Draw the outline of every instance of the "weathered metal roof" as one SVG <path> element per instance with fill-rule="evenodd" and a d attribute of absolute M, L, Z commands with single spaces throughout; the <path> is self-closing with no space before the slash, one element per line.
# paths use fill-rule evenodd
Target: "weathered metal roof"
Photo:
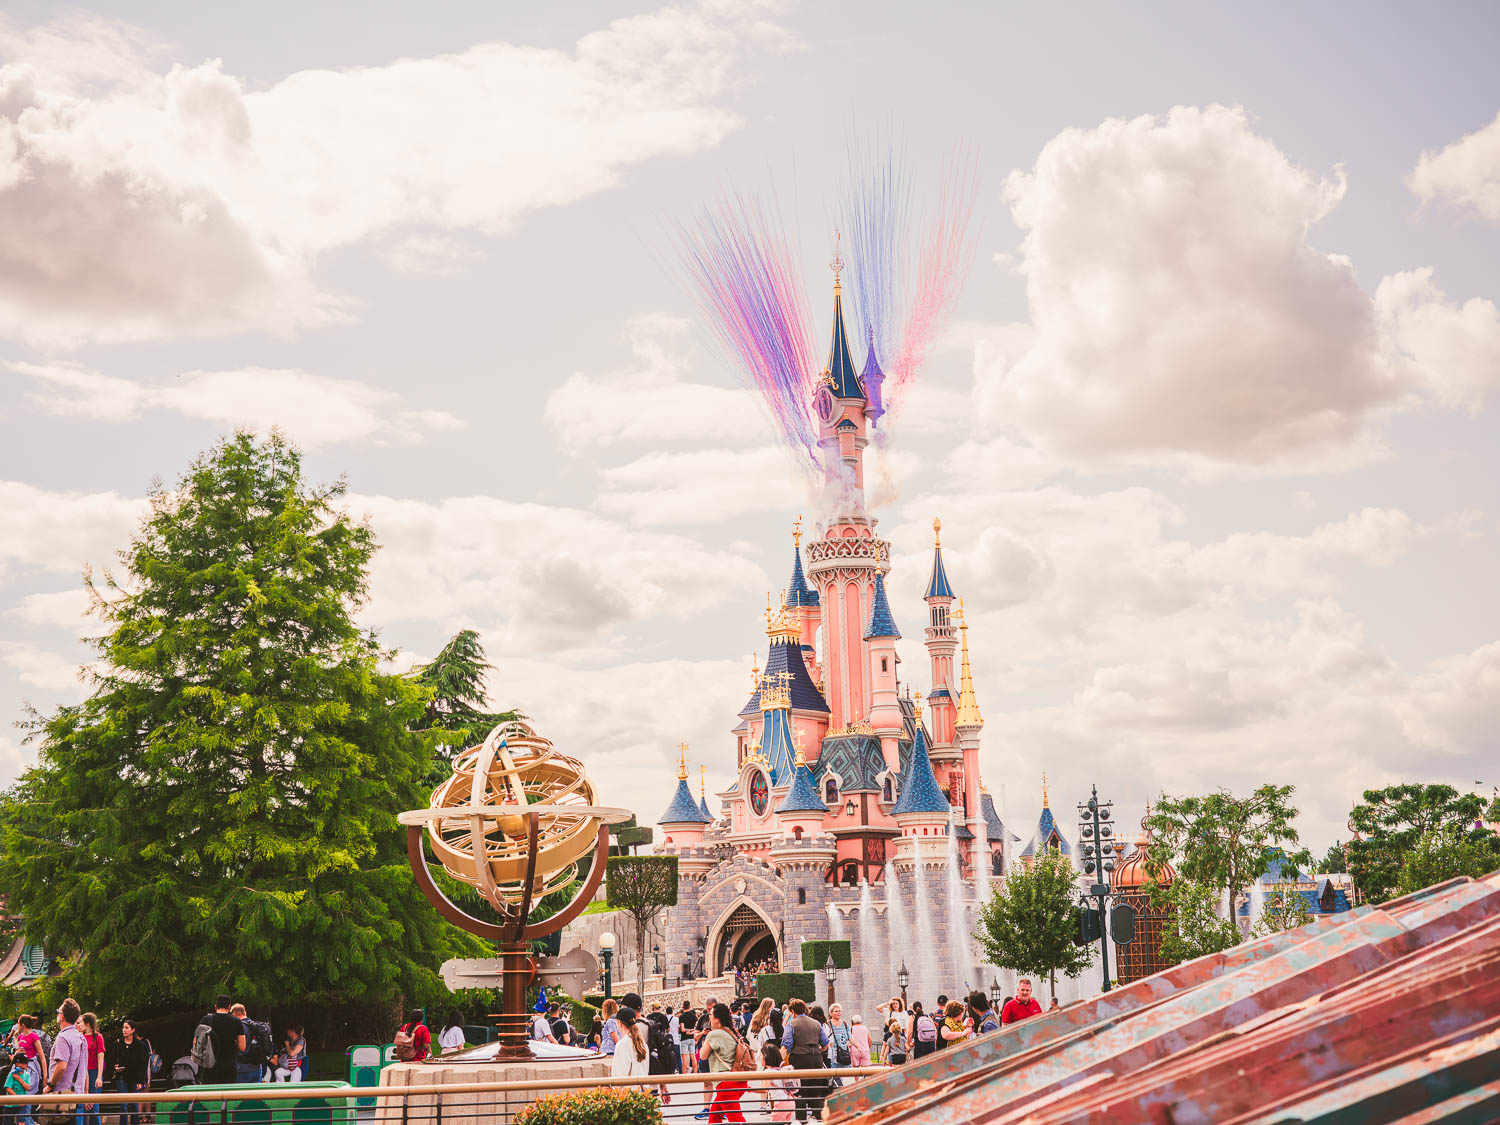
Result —
<path fill-rule="evenodd" d="M 1203 1123 L 1490 1120 L 1500 1104 L 1500 872 L 1482 880 L 1456 879 L 1376 908 L 1366 906 L 1180 965 L 1062 1009 L 1049 1012 L 838 1091 L 827 1103 L 825 1123 L 966 1123 L 1124 1121 Z"/>

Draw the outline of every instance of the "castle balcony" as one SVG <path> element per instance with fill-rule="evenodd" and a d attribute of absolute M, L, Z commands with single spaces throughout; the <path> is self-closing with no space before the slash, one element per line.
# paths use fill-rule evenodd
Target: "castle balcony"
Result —
<path fill-rule="evenodd" d="M 809 575 L 845 568 L 858 569 L 889 568 L 891 555 L 889 542 L 870 536 L 845 537 L 810 540 L 806 546 Z"/>

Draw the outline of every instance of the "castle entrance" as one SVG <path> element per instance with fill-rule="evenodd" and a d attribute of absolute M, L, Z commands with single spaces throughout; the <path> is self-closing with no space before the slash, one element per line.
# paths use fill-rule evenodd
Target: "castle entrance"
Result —
<path fill-rule="evenodd" d="M 777 942 L 767 919 L 746 901 L 742 900 L 723 915 L 710 934 L 709 949 L 712 960 L 709 975 L 714 976 L 734 972 L 737 967 L 756 961 L 779 956 Z"/>

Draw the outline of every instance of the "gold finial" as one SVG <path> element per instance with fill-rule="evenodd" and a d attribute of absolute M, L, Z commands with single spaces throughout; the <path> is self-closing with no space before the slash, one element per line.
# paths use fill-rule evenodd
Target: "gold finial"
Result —
<path fill-rule="evenodd" d="M 706 765 L 700 764 L 700 793 L 706 803 Z"/>
<path fill-rule="evenodd" d="M 922 720 L 922 706 L 920 700 L 913 700 L 913 706 L 914 722 L 920 727 Z"/>
<path fill-rule="evenodd" d="M 685 742 L 679 743 L 679 752 L 680 756 L 678 776 L 679 780 L 686 781 L 688 776 L 686 764 L 686 752 L 689 745 Z"/>
<path fill-rule="evenodd" d="M 773 616 L 772 599 L 772 594 L 768 589 L 767 596 L 767 603 L 765 615 L 768 626 L 772 623 Z"/>
<path fill-rule="evenodd" d="M 960 628 L 966 630 L 967 626 L 963 598 L 959 598 L 959 607 L 957 616 L 959 621 Z"/>
<path fill-rule="evenodd" d="M 803 748 L 799 740 L 795 746 L 794 765 L 797 768 L 804 768 L 807 764 Z"/>
<path fill-rule="evenodd" d="M 844 263 L 839 252 L 841 241 L 841 231 L 836 228 L 836 240 L 834 256 L 829 265 L 835 276 L 835 291 L 839 292 L 841 288 L 841 273 Z"/>
<path fill-rule="evenodd" d="M 758 654 L 752 654 L 752 691 L 758 691 L 760 684 L 760 670 L 758 664 Z"/>
<path fill-rule="evenodd" d="M 940 518 L 935 518 L 933 522 L 933 527 L 935 539 L 935 548 L 940 548 L 940 538 L 941 522 Z"/>
<path fill-rule="evenodd" d="M 794 525 L 794 545 L 800 549 L 800 540 L 802 536 L 802 528 L 803 518 L 800 513 L 796 518 Z"/>
<path fill-rule="evenodd" d="M 1044 770 L 1042 777 L 1043 799 L 1044 808 L 1049 808 L 1047 775 Z"/>
<path fill-rule="evenodd" d="M 967 637 L 967 624 L 964 616 L 962 599 L 960 599 L 958 618 L 961 631 L 961 653 L 960 688 L 957 711 L 955 717 L 955 725 L 962 727 L 981 727 L 983 723 L 974 689 Z"/>

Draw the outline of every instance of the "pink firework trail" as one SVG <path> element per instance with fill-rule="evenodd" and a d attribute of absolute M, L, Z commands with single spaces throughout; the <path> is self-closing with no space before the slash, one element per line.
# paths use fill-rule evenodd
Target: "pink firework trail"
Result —
<path fill-rule="evenodd" d="M 840 209 L 848 244 L 848 280 L 856 315 L 862 330 L 859 342 L 873 341 L 879 358 L 891 356 L 899 328 L 910 224 L 911 184 L 906 162 L 895 150 L 875 143 L 850 140 L 848 147 L 848 179 Z"/>
<path fill-rule="evenodd" d="M 735 196 L 703 211 L 692 226 L 678 226 L 679 252 L 689 288 L 712 335 L 746 383 L 757 392 L 786 444 L 806 457 L 811 465 L 818 466 L 818 446 L 809 411 L 816 365 L 805 293 L 781 222 L 774 212 Z"/>
<path fill-rule="evenodd" d="M 940 191 L 937 208 L 922 237 L 911 293 L 908 313 L 893 362 L 891 386 L 894 398 L 908 386 L 922 367 L 967 274 L 973 252 L 969 230 L 977 193 L 977 172 L 973 160 L 959 160 L 946 175 Z"/>

